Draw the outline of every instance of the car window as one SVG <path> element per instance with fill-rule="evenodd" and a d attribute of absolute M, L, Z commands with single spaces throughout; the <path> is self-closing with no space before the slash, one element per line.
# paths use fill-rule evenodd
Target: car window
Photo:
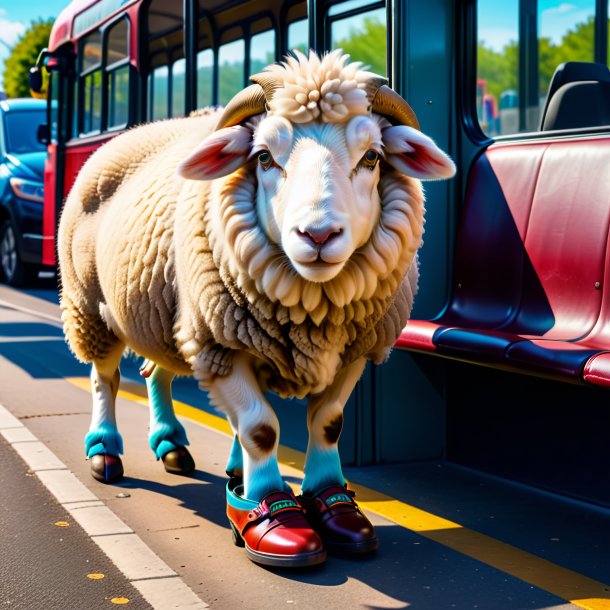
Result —
<path fill-rule="evenodd" d="M 39 125 L 46 122 L 45 111 L 11 111 L 5 114 L 5 129 L 6 139 L 5 143 L 7 152 L 16 154 L 41 151 L 46 151 L 46 146 L 38 141 L 37 136 L 37 130 Z"/>

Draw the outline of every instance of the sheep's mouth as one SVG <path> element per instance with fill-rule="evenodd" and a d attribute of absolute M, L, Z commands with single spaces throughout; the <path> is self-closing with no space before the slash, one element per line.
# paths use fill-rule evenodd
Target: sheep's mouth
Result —
<path fill-rule="evenodd" d="M 322 283 L 330 280 L 337 276 L 344 267 L 345 261 L 337 262 L 327 262 L 319 256 L 315 261 L 305 262 L 292 261 L 293 266 L 298 274 L 306 280 L 317 283 Z"/>

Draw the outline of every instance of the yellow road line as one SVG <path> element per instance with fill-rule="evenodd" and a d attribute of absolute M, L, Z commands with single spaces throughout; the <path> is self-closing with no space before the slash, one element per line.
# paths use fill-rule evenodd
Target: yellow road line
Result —
<path fill-rule="evenodd" d="M 350 482 L 350 487 L 355 490 L 361 507 L 407 529 L 506 573 L 584 609 L 591 610 L 610 610 L 610 586 L 548 561 L 537 556 L 448 520 L 405 503 L 366 487 Z M 202 411 L 175 399 L 174 407 L 177 414 L 223 434 L 232 436 L 231 428 L 224 418 Z M 123 384 L 118 396 L 148 407 L 145 388 L 135 383 Z M 303 453 L 280 445 L 278 456 L 281 463 L 303 471 L 305 457 Z M 85 378 L 65 378 L 68 382 L 90 392 L 89 380 Z"/>

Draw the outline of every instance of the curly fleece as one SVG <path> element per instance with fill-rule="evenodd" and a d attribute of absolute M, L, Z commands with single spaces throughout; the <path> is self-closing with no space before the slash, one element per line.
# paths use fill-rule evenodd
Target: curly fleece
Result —
<path fill-rule="evenodd" d="M 384 165 L 379 186 L 382 208 L 380 218 L 368 242 L 354 253 L 341 272 L 330 281 L 317 285 L 298 276 L 279 246 L 270 242 L 257 220 L 255 204 L 256 180 L 251 164 L 212 182 L 186 180 L 176 175 L 176 168 L 213 129 L 219 112 L 210 110 L 187 118 L 170 120 L 137 127 L 111 141 L 94 154 L 81 171 L 64 209 L 58 241 L 62 283 L 61 307 L 67 341 L 78 358 L 86 362 L 100 358 L 119 342 L 171 372 L 194 375 L 204 388 L 215 376 L 229 373 L 235 350 L 244 350 L 257 357 L 260 385 L 284 396 L 302 397 L 331 383 L 337 371 L 362 355 L 376 363 L 383 362 L 406 323 L 417 287 L 417 252 L 423 232 L 424 199 L 420 183 Z"/>

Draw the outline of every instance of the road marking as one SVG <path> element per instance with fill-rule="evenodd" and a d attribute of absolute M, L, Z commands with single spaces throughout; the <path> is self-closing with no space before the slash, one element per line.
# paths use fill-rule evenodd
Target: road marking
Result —
<path fill-rule="evenodd" d="M 61 318 L 20 305 L 14 304 L 4 300 L 0 298 L 0 307 L 3 307 L 14 310 L 47 320 L 51 324 L 59 328 L 63 328 L 63 324 Z"/>
<path fill-rule="evenodd" d="M 349 481 L 356 494 L 361 507 L 413 532 L 508 574 L 577 606 L 589 610 L 610 610 L 610 585 L 595 580 L 505 543 L 423 510 L 371 489 Z M 227 421 L 221 417 L 206 412 L 174 399 L 174 409 L 177 414 L 232 438 L 233 434 Z M 305 456 L 302 452 L 280 445 L 277 458 L 283 464 L 303 471 Z M 149 408 L 145 387 L 134 383 L 127 383 L 131 390 L 119 389 L 118 396 Z M 65 378 L 72 384 L 90 393 L 90 381 L 85 378 Z"/>
<path fill-rule="evenodd" d="M 127 578 L 155 610 L 165 610 L 170 607 L 179 610 L 202 610 L 209 608 L 160 557 L 153 552 L 132 529 L 117 516 L 70 472 L 65 464 L 30 432 L 0 403 L 0 432 L 63 507 Z M 127 603 L 127 598 L 117 598 L 116 603 Z M 68 526 L 68 522 L 56 522 L 57 527 Z"/>

